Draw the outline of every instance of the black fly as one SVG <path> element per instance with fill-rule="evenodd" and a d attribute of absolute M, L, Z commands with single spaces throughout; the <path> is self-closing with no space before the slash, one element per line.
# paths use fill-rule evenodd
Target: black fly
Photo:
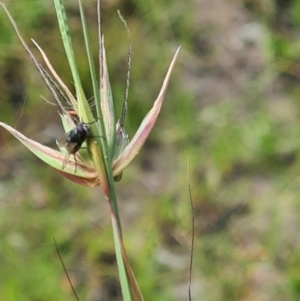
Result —
<path fill-rule="evenodd" d="M 78 122 L 75 128 L 74 128 L 63 137 L 58 143 L 59 147 L 64 147 L 67 151 L 66 155 L 64 159 L 62 169 L 64 169 L 69 160 L 70 155 L 73 155 L 75 160 L 75 173 L 76 171 L 77 164 L 76 157 L 76 153 L 81 147 L 88 137 L 90 130 L 88 123 Z"/>

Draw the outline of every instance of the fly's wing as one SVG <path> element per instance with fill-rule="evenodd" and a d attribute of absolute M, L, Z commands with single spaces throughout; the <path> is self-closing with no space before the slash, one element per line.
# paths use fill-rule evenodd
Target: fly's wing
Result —
<path fill-rule="evenodd" d="M 72 151 L 76 145 L 76 143 L 71 143 L 67 141 L 67 137 L 68 137 L 70 132 L 66 134 L 58 141 L 57 140 L 57 144 L 60 149 L 63 148 L 66 150 L 65 158 L 64 158 L 63 162 L 62 169 L 64 169 L 69 161 L 70 155 L 73 154 L 73 151 Z"/>
<path fill-rule="evenodd" d="M 68 134 L 64 135 L 58 142 L 57 140 L 57 144 L 60 149 L 62 148 L 66 149 L 67 153 L 66 151 L 65 157 L 63 161 L 62 168 L 63 169 L 65 168 L 69 160 L 70 154 L 70 153 L 67 148 L 67 146 L 68 144 L 66 139 Z"/>
<path fill-rule="evenodd" d="M 67 152 L 63 161 L 62 169 L 63 171 L 66 166 L 69 160 L 70 154 L 71 153 Z"/>
<path fill-rule="evenodd" d="M 62 167 L 63 170 L 69 161 L 70 155 L 73 155 L 75 160 L 75 167 L 76 165 L 76 159 L 75 154 L 78 150 L 78 144 L 73 142 L 68 142 L 63 145 L 64 147 L 67 151 L 65 155 L 65 156 Z"/>
<path fill-rule="evenodd" d="M 60 140 L 56 141 L 57 144 L 60 149 L 63 148 L 67 149 L 67 142 L 66 138 L 68 137 L 69 133 L 68 133 L 64 135 Z"/>

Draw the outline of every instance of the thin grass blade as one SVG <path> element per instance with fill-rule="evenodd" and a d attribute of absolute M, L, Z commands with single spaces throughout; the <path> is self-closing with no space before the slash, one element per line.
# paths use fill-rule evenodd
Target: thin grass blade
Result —
<path fill-rule="evenodd" d="M 61 0 L 54 0 L 55 7 L 57 15 L 60 30 L 65 50 L 71 71 L 75 86 L 77 99 L 78 103 L 78 114 L 83 122 L 92 122 L 94 118 L 90 109 L 85 95 L 82 87 L 80 78 L 77 67 L 71 39 L 65 8 Z"/>
<path fill-rule="evenodd" d="M 115 218 L 113 218 L 112 227 L 113 225 L 114 238 L 114 242 L 118 266 L 119 274 L 121 285 L 123 299 L 126 301 L 130 301 L 132 300 L 131 295 L 130 288 L 127 277 L 125 266 L 122 255 L 121 250 L 120 243 L 117 232 L 118 232 L 117 226 L 117 222 Z"/>
<path fill-rule="evenodd" d="M 128 259 L 123 241 L 121 230 L 118 227 L 118 225 L 116 217 L 112 210 L 111 211 L 111 218 L 114 232 L 114 236 L 115 248 L 118 262 L 121 284 L 126 285 L 130 285 L 130 289 L 132 300 L 137 301 L 142 301 L 144 300 L 141 293 L 138 285 L 132 270 Z M 120 274 L 120 270 L 122 271 L 123 275 Z"/>

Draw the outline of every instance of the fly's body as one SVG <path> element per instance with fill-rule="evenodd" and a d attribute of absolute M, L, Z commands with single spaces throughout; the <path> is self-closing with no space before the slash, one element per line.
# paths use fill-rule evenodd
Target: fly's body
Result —
<path fill-rule="evenodd" d="M 67 151 L 63 164 L 62 169 L 64 169 L 69 160 L 70 155 L 73 155 L 75 160 L 75 172 L 77 165 L 76 156 L 75 156 L 77 152 L 81 147 L 88 137 L 88 135 L 90 131 L 89 127 L 87 123 L 79 122 L 74 129 L 73 129 L 64 136 L 59 142 L 59 146 L 64 147 Z"/>
<path fill-rule="evenodd" d="M 85 141 L 86 140 L 89 133 L 89 126 L 85 123 L 79 122 L 74 129 L 73 129 L 68 133 L 67 133 L 65 138 L 66 142 L 65 147 L 69 153 L 74 155 L 81 147 L 82 145 Z"/>

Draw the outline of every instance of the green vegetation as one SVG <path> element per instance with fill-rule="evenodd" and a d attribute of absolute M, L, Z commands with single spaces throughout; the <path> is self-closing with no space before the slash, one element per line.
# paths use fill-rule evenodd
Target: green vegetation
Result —
<path fill-rule="evenodd" d="M 268 6 L 262 1 L 219 1 L 218 5 L 205 1 L 157 1 L 103 1 L 102 17 L 109 72 L 118 116 L 120 114 L 125 85 L 128 43 L 126 32 L 117 15 L 117 9 L 121 10 L 130 28 L 133 46 L 132 71 L 126 127 L 131 137 L 155 99 L 174 51 L 180 43 L 182 48 L 158 121 L 146 145 L 132 164 L 124 172 L 122 180 L 117 186 L 125 242 L 132 266 L 146 300 L 186 300 L 190 242 L 190 209 L 187 185 L 186 166 L 189 157 L 190 175 L 195 212 L 196 229 L 192 286 L 193 301 L 282 300 L 298 300 L 300 296 L 300 246 L 298 235 L 300 228 L 300 184 L 299 180 L 300 118 L 299 15 L 300 1 L 268 1 Z M 108 207 L 104 199 L 99 203 L 99 189 L 92 190 L 74 185 L 57 174 L 16 142 L 9 134 L 1 129 L 0 143 L 0 299 L 8 301 L 23 300 L 75 300 L 56 253 L 53 238 L 57 241 L 60 252 L 81 300 L 120 300 L 118 279 Z M 19 42 L 2 10 L 0 16 L 0 120 L 16 127 L 28 136 L 55 148 L 55 141 L 63 134 L 56 106 L 50 106 L 40 96 L 52 102 L 51 96 Z M 61 77 L 73 89 L 52 2 L 41 0 L 24 0 L 7 6 L 29 45 L 32 37 L 43 48 Z M 65 1 L 73 33 L 72 37 L 85 92 L 89 98 L 93 95 L 82 37 L 77 1 Z M 95 60 L 98 56 L 95 0 L 84 1 Z"/>

